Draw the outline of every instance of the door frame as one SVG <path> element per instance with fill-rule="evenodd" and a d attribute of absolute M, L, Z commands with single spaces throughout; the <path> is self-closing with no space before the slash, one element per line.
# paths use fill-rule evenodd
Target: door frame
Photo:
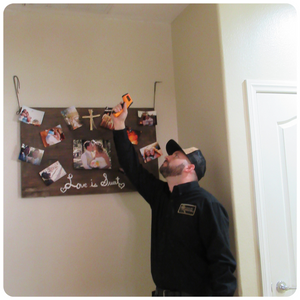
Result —
<path fill-rule="evenodd" d="M 248 106 L 249 127 L 251 147 L 252 169 L 253 174 L 252 175 L 254 186 L 254 194 L 257 218 L 257 225 L 260 259 L 262 280 L 263 292 L 263 296 L 273 296 L 270 288 L 271 276 L 269 254 L 268 238 L 266 222 L 265 217 L 264 219 L 266 209 L 264 204 L 263 197 L 264 193 L 261 178 L 262 162 L 258 150 L 260 146 L 258 136 L 259 131 L 258 120 L 258 101 L 257 96 L 259 93 L 286 94 L 297 94 L 297 86 L 295 82 L 269 81 L 249 80 L 245 80 L 244 84 L 246 89 L 246 95 Z M 272 288 L 276 288 L 274 285 Z"/>

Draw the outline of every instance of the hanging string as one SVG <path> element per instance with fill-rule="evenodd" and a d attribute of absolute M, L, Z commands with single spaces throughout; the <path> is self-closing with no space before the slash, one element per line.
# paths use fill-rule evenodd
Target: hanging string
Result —
<path fill-rule="evenodd" d="M 155 81 L 154 84 L 154 92 L 153 107 L 154 111 L 155 109 L 155 104 L 156 90 L 156 85 L 157 83 L 161 83 L 163 81 Z"/>
<path fill-rule="evenodd" d="M 18 108 L 19 106 L 18 112 L 17 110 L 16 114 L 19 115 L 22 109 L 21 105 L 20 104 L 19 96 L 20 82 L 18 76 L 14 75 L 13 78 L 14 85 L 17 99 L 18 103 Z"/>

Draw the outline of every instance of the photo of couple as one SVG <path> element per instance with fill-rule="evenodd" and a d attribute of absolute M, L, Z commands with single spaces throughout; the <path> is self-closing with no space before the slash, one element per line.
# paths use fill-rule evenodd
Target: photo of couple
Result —
<path fill-rule="evenodd" d="M 35 125 L 36 126 L 40 126 L 42 123 L 44 115 L 44 112 L 42 111 L 36 110 L 26 106 L 23 106 L 19 116 L 19 120 L 24 123 L 29 124 Z"/>
<path fill-rule="evenodd" d="M 46 186 L 48 186 L 54 182 L 55 182 L 67 174 L 63 167 L 62 166 L 59 161 L 56 161 L 56 162 L 52 164 L 48 167 L 40 172 L 39 173 L 39 174 Z"/>
<path fill-rule="evenodd" d="M 162 155 L 163 154 L 159 144 L 158 145 L 158 141 L 140 149 L 140 152 L 142 156 L 144 163 L 146 163 L 156 159 Z"/>
<path fill-rule="evenodd" d="M 75 169 L 111 169 L 111 146 L 110 141 L 106 140 L 73 140 L 73 165 Z"/>
<path fill-rule="evenodd" d="M 41 150 L 37 148 L 31 147 L 22 143 L 22 144 L 19 156 L 19 160 L 30 163 L 36 165 L 40 165 L 44 152 L 44 150 Z"/>
<path fill-rule="evenodd" d="M 61 125 L 57 125 L 57 126 L 46 130 L 41 132 L 40 133 L 44 147 L 48 147 L 49 146 L 54 145 L 64 140 L 65 138 L 64 134 L 62 130 Z"/>
<path fill-rule="evenodd" d="M 139 123 L 139 125 L 146 126 L 153 126 L 157 125 L 157 118 L 156 111 L 138 111 Z"/>

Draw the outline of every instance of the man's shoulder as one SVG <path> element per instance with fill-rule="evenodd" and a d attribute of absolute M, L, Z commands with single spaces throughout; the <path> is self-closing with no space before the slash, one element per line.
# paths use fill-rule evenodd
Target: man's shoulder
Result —
<path fill-rule="evenodd" d="M 200 187 L 200 193 L 203 198 L 211 201 L 218 201 L 213 194 L 208 191 L 202 187 Z"/>
<path fill-rule="evenodd" d="M 199 191 L 199 195 L 198 202 L 201 206 L 212 206 L 210 205 L 217 206 L 222 206 L 222 205 L 218 199 L 211 193 L 205 189 L 201 187 L 200 187 Z"/>
<path fill-rule="evenodd" d="M 204 210 L 209 209 L 209 210 L 224 211 L 226 215 L 227 214 L 226 210 L 223 205 L 216 197 L 206 190 L 202 188 L 201 189 L 201 195 L 199 203 Z"/>

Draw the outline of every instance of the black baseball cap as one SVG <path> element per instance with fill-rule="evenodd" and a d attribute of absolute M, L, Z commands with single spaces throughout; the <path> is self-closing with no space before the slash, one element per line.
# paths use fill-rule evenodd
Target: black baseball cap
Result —
<path fill-rule="evenodd" d="M 172 155 L 174 152 L 179 151 L 183 152 L 187 157 L 190 161 L 191 163 L 195 165 L 195 171 L 199 180 L 204 176 L 206 169 L 206 161 L 200 150 L 198 148 L 194 147 L 183 149 L 178 145 L 179 144 L 172 139 L 171 138 L 166 145 L 166 150 L 168 154 L 168 155 Z"/>

